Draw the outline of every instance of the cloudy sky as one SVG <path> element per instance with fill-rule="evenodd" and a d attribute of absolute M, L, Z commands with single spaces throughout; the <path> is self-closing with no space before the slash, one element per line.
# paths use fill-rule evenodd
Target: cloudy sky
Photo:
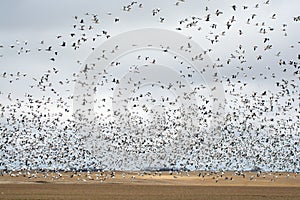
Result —
<path fill-rule="evenodd" d="M 71 79 L 73 73 L 78 73 L 88 56 L 94 51 L 90 49 L 99 47 L 107 38 L 99 37 L 93 42 L 91 38 L 105 30 L 111 37 L 116 36 L 127 31 L 145 28 L 160 28 L 174 31 L 190 37 L 205 50 L 211 50 L 209 56 L 213 62 L 227 66 L 219 69 L 221 77 L 229 77 L 237 73 L 247 73 L 248 77 L 239 76 L 248 82 L 248 87 L 263 90 L 267 87 L 269 89 L 274 89 L 274 83 L 278 79 L 262 78 L 273 73 L 279 78 L 294 78 L 290 76 L 294 69 L 288 68 L 286 73 L 282 73 L 282 69 L 278 68 L 278 63 L 281 59 L 287 61 L 291 60 L 298 61 L 299 47 L 299 39 L 298 35 L 299 23 L 292 20 L 297 16 L 297 0 L 291 1 L 287 4 L 281 1 L 244 1 L 243 3 L 234 1 L 227 1 L 221 5 L 216 1 L 178 1 L 174 0 L 162 1 L 139 1 L 131 6 L 131 1 L 116 1 L 112 3 L 105 1 L 40 1 L 28 0 L 23 1 L 15 0 L 11 1 L 4 1 L 1 6 L 0 28 L 0 52 L 1 56 L 0 65 L 1 72 L 14 73 L 20 72 L 25 73 L 30 77 L 40 78 L 48 69 L 56 68 L 60 70 L 60 75 L 54 78 L 60 79 L 64 77 Z M 30 83 L 30 81 L 7 85 L 7 80 L 2 79 L 1 88 L 2 93 L 8 94 L 13 87 L 15 99 L 20 96 Z M 88 40 L 75 51 L 70 46 L 79 38 L 83 32 Z M 92 30 L 79 31 L 80 19 L 84 19 L 86 27 L 93 26 Z M 186 28 L 186 24 L 193 21 L 193 17 L 200 18 L 194 27 Z M 44 52 L 49 46 L 53 46 L 58 54 L 54 56 L 53 52 Z M 93 13 L 99 18 L 99 24 L 93 24 Z M 243 51 L 242 56 L 246 62 L 242 63 L 237 58 Z M 227 22 L 234 18 L 231 27 L 227 30 Z M 246 72 L 239 69 L 248 67 L 253 69 Z M 67 90 L 73 90 L 73 85 L 69 84 Z M 60 47 L 64 40 L 66 44 L 65 48 Z M 153 17 L 153 10 L 160 10 Z M 267 30 L 265 34 L 258 33 L 263 30 Z M 268 45 L 272 45 L 270 49 L 264 50 Z M 55 56 L 55 63 L 49 60 Z M 76 37 L 71 37 L 70 33 L 75 33 Z M 249 77 L 257 77 L 253 82 Z M 129 12 L 123 9 L 131 7 Z M 205 20 L 209 14 L 209 21 Z M 3 99 L 7 95 L 1 95 Z M 263 59 L 257 60 L 258 56 Z M 31 52 L 24 53 L 27 50 Z M 77 27 L 73 28 L 76 23 Z M 212 41 L 217 37 L 216 41 Z"/>

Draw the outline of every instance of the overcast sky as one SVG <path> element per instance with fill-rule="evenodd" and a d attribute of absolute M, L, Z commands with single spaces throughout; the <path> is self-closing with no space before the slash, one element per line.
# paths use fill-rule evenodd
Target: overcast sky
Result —
<path fill-rule="evenodd" d="M 112 37 L 127 31 L 144 28 L 159 28 L 172 30 L 192 38 L 196 42 L 205 50 L 211 49 L 209 56 L 214 63 L 225 65 L 220 70 L 219 76 L 228 77 L 240 72 L 240 78 L 231 82 L 235 82 L 242 79 L 248 83 L 248 89 L 258 90 L 262 91 L 267 88 L 275 91 L 274 83 L 282 78 L 293 80 L 297 86 L 300 80 L 291 74 L 296 70 L 289 66 L 284 74 L 278 64 L 281 59 L 286 61 L 293 60 L 298 62 L 299 46 L 299 22 L 294 22 L 294 17 L 298 16 L 298 1 L 294 0 L 287 3 L 282 1 L 246 1 L 228 1 L 220 3 L 219 1 L 196 1 L 188 0 L 184 2 L 174 0 L 160 1 L 139 1 L 131 7 L 129 12 L 123 10 L 124 6 L 130 5 L 132 1 L 75 1 L 71 0 L 59 1 L 12 0 L 2 2 L 0 9 L 0 46 L 0 72 L 15 73 L 19 72 L 28 74 L 27 78 L 15 84 L 9 84 L 7 79 L 0 79 L 2 95 L 0 97 L 4 102 L 10 92 L 16 98 L 21 97 L 31 83 L 33 77 L 38 78 L 54 67 L 59 70 L 59 75 L 52 78 L 58 81 L 66 78 L 71 79 L 73 73 L 78 73 L 88 56 L 92 53 L 92 49 L 97 47 L 107 40 L 105 37 L 99 37 L 93 43 L 91 38 L 105 30 Z M 75 51 L 70 45 L 81 37 L 81 33 L 85 33 L 88 40 Z M 82 31 L 78 30 L 80 19 L 84 19 L 86 27 L 91 25 L 95 29 Z M 193 21 L 191 17 L 200 17 L 196 26 L 191 28 L 185 28 L 187 23 Z M 44 52 L 50 45 L 57 51 L 58 55 L 54 56 L 52 52 Z M 100 24 L 92 24 L 92 14 L 96 14 Z M 72 83 L 62 89 L 69 90 L 71 96 L 74 85 Z M 241 51 L 246 62 L 242 63 L 237 59 Z M 227 29 L 227 22 L 234 17 L 231 27 Z M 67 44 L 65 48 L 59 47 L 64 40 Z M 262 28 L 266 30 L 266 34 L 258 33 Z M 272 73 L 276 75 L 275 79 L 269 78 Z M 154 17 L 153 10 L 160 10 Z M 186 23 L 180 24 L 179 21 L 187 19 Z M 263 50 L 270 44 L 272 49 Z M 76 37 L 71 37 L 69 33 L 75 33 Z M 251 66 L 251 70 L 240 70 Z M 55 63 L 49 60 L 55 56 Z M 217 36 L 218 41 L 210 42 Z M 253 82 L 250 77 L 257 77 Z M 74 24 L 78 24 L 76 28 L 72 28 Z M 209 21 L 204 20 L 210 15 Z M 163 24 L 159 21 L 164 17 Z M 244 72 L 248 77 L 242 76 Z M 234 10 L 232 5 L 237 5 Z M 217 17 L 216 12 L 221 12 Z M 27 49 L 31 52 L 24 53 Z M 176 30 L 179 26 L 182 30 Z M 120 19 L 116 23 L 115 19 Z M 261 60 L 256 59 L 261 56 Z M 42 49 L 39 53 L 38 48 Z M 255 45 L 257 48 L 254 52 Z"/>

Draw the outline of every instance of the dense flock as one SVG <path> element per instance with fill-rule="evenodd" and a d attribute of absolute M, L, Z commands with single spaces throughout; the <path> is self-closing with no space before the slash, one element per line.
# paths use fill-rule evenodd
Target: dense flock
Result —
<path fill-rule="evenodd" d="M 8 45 L 4 45 L 0 37 L 0 67 L 5 65 L 6 59 L 41 58 L 48 69 L 40 76 L 35 76 L 28 65 L 18 71 L 0 70 L 0 168 L 10 170 L 62 170 L 69 171 L 110 169 L 115 170 L 175 169 L 204 170 L 245 170 L 258 169 L 268 171 L 300 171 L 299 77 L 300 39 L 277 47 L 273 34 L 283 40 L 289 37 L 289 26 L 299 27 L 299 16 L 289 16 L 284 24 L 275 23 L 283 13 L 273 13 L 263 20 L 259 17 L 263 10 L 272 10 L 273 1 L 267 0 L 245 5 L 238 3 L 219 8 L 211 7 L 204 1 L 198 15 L 189 15 L 175 23 L 167 24 L 172 20 L 167 17 L 166 11 L 159 7 L 148 8 L 146 2 L 132 1 L 125 5 L 120 5 L 119 13 L 93 13 L 89 12 L 73 16 L 73 23 L 69 29 L 69 34 L 53 34 L 54 43 L 49 43 L 46 39 L 31 41 L 15 39 Z M 131 59 L 115 58 L 101 73 L 92 73 L 98 60 L 74 60 L 80 71 L 72 70 L 60 63 L 61 58 L 71 52 L 80 52 L 81 48 L 88 49 L 92 54 L 102 42 L 108 41 L 118 34 L 105 28 L 109 24 L 116 27 L 123 22 L 120 16 L 124 12 L 137 17 L 140 12 L 146 13 L 160 26 L 187 36 L 187 42 L 180 47 L 180 51 L 189 52 L 192 48 L 191 41 L 198 37 L 204 38 L 208 45 L 190 60 L 186 60 L 173 49 L 162 44 L 160 49 L 153 51 L 142 50 L 131 53 Z M 206 67 L 217 70 L 212 79 L 222 85 L 224 98 L 218 112 L 211 110 L 216 100 L 211 94 L 215 88 L 211 88 L 203 82 Z M 170 74 L 161 72 L 167 80 L 149 81 L 147 73 L 158 73 L 161 62 L 165 66 L 172 62 L 172 69 L 179 77 L 175 79 L 169 78 Z M 232 36 L 232 46 L 236 47 L 232 52 L 223 47 L 222 54 L 219 58 L 220 48 L 217 44 Z M 203 71 L 196 71 L 192 61 L 206 60 L 208 56 L 212 61 L 212 65 L 203 67 Z M 122 47 L 117 45 L 112 49 L 103 49 L 97 59 L 104 60 Z M 238 39 L 254 30 L 256 44 L 252 44 L 250 36 L 243 39 L 250 42 L 240 44 Z M 184 7 L 190 1 L 179 0 L 170 2 L 170 8 Z M 85 91 L 78 96 L 74 95 L 74 88 L 77 84 Z M 86 105 L 93 105 L 93 113 L 86 109 Z M 89 95 L 96 95 L 92 101 L 87 101 Z M 86 82 L 82 82 L 81 76 L 86 77 Z M 272 66 L 265 63 L 272 60 Z M 88 84 L 92 79 L 93 87 Z M 68 68 L 68 75 L 63 68 Z M 262 87 L 256 87 L 259 82 Z M 176 96 L 178 91 L 184 91 Z"/>

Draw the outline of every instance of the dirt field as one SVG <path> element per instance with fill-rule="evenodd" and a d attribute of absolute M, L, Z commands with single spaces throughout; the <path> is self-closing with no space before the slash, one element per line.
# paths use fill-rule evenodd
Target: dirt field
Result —
<path fill-rule="evenodd" d="M 300 177 L 298 174 L 278 173 L 266 173 L 259 174 L 250 172 L 238 175 L 232 172 L 224 173 L 209 173 L 205 172 L 175 173 L 171 174 L 167 173 L 144 173 L 134 172 L 128 173 L 120 172 L 112 173 L 110 172 L 98 173 L 26 173 L 14 172 L 0 176 L 0 199 L 125 199 L 143 199 L 147 200 L 156 199 L 164 200 L 171 199 L 220 199 L 225 200 L 229 199 L 233 200 L 238 199 L 273 199 L 277 200 L 282 199 L 300 199 Z"/>

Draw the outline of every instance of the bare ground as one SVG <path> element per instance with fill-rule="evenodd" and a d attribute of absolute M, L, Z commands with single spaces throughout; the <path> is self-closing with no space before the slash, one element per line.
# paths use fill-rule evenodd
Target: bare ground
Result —
<path fill-rule="evenodd" d="M 218 173 L 205 173 L 205 176 L 199 176 L 199 172 L 194 172 L 178 174 L 159 173 L 143 174 L 136 172 L 127 173 L 117 172 L 112 179 L 110 172 L 100 173 L 78 173 L 74 175 L 73 173 L 48 173 L 44 177 L 41 173 L 37 173 L 34 177 L 14 174 L 12 175 L 6 174 L 0 177 L 0 199 L 120 199 L 124 200 L 129 199 L 143 199 L 147 200 L 158 199 L 162 200 L 175 199 L 206 199 L 210 200 L 219 199 L 225 200 L 246 199 L 272 199 L 276 200 L 285 199 L 297 200 L 300 199 L 300 177 L 298 174 L 278 173 L 265 173 L 257 177 L 255 173 L 245 173 L 245 178 L 230 172 L 224 174 Z"/>

